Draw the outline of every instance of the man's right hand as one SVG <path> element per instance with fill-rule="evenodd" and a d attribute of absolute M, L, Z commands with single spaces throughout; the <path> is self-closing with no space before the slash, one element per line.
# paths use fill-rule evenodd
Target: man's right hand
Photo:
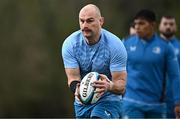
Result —
<path fill-rule="evenodd" d="M 74 94 L 75 95 L 75 99 L 81 104 L 83 105 L 83 104 L 80 99 L 80 92 L 79 94 L 80 90 L 80 83 L 76 85 L 76 90 Z"/>

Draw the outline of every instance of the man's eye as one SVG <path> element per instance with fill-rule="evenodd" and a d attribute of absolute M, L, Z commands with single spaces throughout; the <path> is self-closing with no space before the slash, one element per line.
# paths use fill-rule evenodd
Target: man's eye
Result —
<path fill-rule="evenodd" d="M 139 25 L 144 25 L 145 23 L 144 22 L 140 22 Z"/>
<path fill-rule="evenodd" d="M 84 23 L 84 20 L 80 20 L 81 23 Z"/>
<path fill-rule="evenodd" d="M 90 19 L 85 22 L 90 23 L 94 21 L 95 20 L 93 20 Z"/>
<path fill-rule="evenodd" d="M 173 26 L 175 24 L 171 23 L 170 22 L 170 26 Z"/>
<path fill-rule="evenodd" d="M 167 26 L 167 23 L 164 23 L 165 26 Z"/>

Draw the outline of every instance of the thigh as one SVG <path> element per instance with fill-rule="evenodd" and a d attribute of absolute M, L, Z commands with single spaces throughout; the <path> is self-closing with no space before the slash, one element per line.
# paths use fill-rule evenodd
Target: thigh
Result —
<path fill-rule="evenodd" d="M 151 106 L 153 105 L 149 106 L 146 106 L 146 110 L 147 108 L 146 112 L 146 116 L 144 117 L 149 118 L 165 118 L 166 117 L 165 112 L 165 104 L 161 104 L 159 105 L 155 105 Z"/>
<path fill-rule="evenodd" d="M 120 117 L 121 109 L 122 102 L 120 101 L 102 101 L 104 102 L 100 102 L 92 109 L 91 116 L 92 117 L 107 118 L 105 119 L 112 118 L 118 118 Z"/>
<path fill-rule="evenodd" d="M 151 118 L 149 119 L 154 118 L 160 118 L 158 119 L 163 118 L 163 113 L 161 112 L 157 112 L 159 111 L 155 112 L 157 111 L 150 111 L 146 112 L 145 118 Z"/>
<path fill-rule="evenodd" d="M 75 102 L 74 104 L 75 114 L 76 118 L 90 118 L 91 113 L 91 109 L 92 110 L 94 106 L 92 105 L 93 106 L 89 105 L 82 105 Z"/>

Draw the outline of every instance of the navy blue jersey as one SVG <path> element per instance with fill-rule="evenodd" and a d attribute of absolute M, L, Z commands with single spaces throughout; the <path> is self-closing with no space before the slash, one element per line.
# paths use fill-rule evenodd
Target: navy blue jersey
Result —
<path fill-rule="evenodd" d="M 163 82 L 165 81 L 166 73 L 167 73 L 170 79 L 174 82 L 178 81 L 178 78 L 180 78 L 178 63 L 177 58 L 175 55 L 173 48 L 171 44 L 164 41 L 158 36 L 154 34 L 151 39 L 145 40 L 140 38 L 136 35 L 128 38 L 129 39 L 124 40 L 124 44 L 126 48 L 128 54 L 127 69 L 128 76 L 127 78 L 127 82 L 126 93 L 124 99 L 127 100 L 131 100 L 129 101 L 145 104 L 159 104 L 160 101 L 162 96 L 163 88 Z M 178 95 L 178 93 L 174 91 L 175 93 L 175 100 L 176 102 L 180 102 L 180 92 Z M 175 84 L 173 86 L 177 88 L 179 86 Z"/>

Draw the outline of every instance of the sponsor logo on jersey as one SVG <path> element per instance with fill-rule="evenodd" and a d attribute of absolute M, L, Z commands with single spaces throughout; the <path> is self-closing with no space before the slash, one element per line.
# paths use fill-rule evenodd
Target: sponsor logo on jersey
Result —
<path fill-rule="evenodd" d="M 178 48 L 175 48 L 175 54 L 178 55 L 179 55 L 179 51 L 180 52 Z"/>
<path fill-rule="evenodd" d="M 152 52 L 156 54 L 160 54 L 161 50 L 160 47 L 156 46 L 158 47 L 154 47 L 152 50 Z"/>
<path fill-rule="evenodd" d="M 135 51 L 136 50 L 136 46 L 130 46 L 130 51 Z"/>
<path fill-rule="evenodd" d="M 110 112 L 109 112 L 105 110 L 105 114 L 109 117 L 111 116 Z"/>

